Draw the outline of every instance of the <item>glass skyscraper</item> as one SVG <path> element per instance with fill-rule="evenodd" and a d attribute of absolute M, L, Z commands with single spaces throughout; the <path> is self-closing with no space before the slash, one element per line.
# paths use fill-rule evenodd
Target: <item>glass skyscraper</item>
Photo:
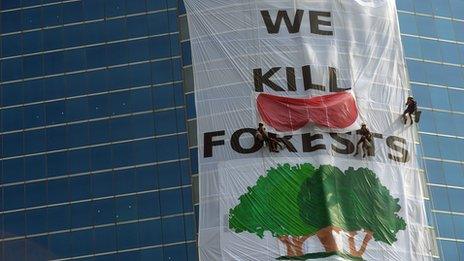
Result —
<path fill-rule="evenodd" d="M 187 110 L 183 87 L 183 58 L 179 30 L 179 9 L 177 0 L 2 0 L 1 5 L 1 121 L 1 192 L 0 227 L 1 260 L 19 261 L 24 260 L 197 260 L 195 222 L 191 181 L 191 168 L 186 121 Z"/>
<path fill-rule="evenodd" d="M 2 0 L 0 16 L 1 109 L 0 120 L 1 141 L 0 260 L 83 260 L 88 261 L 125 260 L 197 260 L 196 237 L 196 222 L 198 210 L 198 177 L 196 127 L 190 47 L 186 14 L 181 0 Z M 437 237 L 436 258 L 442 260 L 464 260 L 464 0 L 397 0 L 399 20 L 413 94 L 423 112 L 419 126 L 421 159 L 427 176 L 429 222 Z"/>
<path fill-rule="evenodd" d="M 429 220 L 429 224 L 434 227 L 437 238 L 437 258 L 448 261 L 464 260 L 464 118 L 464 0 L 397 0 L 398 12 L 403 45 L 410 77 L 412 92 L 418 102 L 422 114 L 419 129 L 421 145 L 423 153 L 422 158 L 427 177 Z"/>

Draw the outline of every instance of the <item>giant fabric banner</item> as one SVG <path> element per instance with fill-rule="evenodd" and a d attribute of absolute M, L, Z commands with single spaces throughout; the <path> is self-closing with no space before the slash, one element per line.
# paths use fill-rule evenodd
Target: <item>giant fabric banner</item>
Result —
<path fill-rule="evenodd" d="M 430 253 L 420 173 L 417 163 L 414 142 L 414 126 L 408 117 L 405 125 L 401 116 L 410 89 L 404 62 L 394 0 L 184 0 L 187 10 L 192 50 L 197 118 L 200 196 L 199 250 L 200 260 L 285 260 L 289 259 L 368 260 L 429 260 Z M 357 131 L 364 122 L 372 134 L 363 142 L 358 143 L 364 131 Z M 266 130 L 257 131 L 260 122 Z"/>

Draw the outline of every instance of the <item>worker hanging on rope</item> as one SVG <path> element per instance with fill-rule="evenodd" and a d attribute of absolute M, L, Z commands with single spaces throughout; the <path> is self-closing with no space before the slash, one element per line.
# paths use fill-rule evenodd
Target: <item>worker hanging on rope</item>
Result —
<path fill-rule="evenodd" d="M 359 147 L 361 144 L 361 147 L 363 151 L 363 159 L 368 154 L 368 150 L 372 147 L 373 137 L 372 133 L 370 132 L 365 123 L 364 122 L 361 126 L 361 128 L 358 132 L 361 136 L 361 137 L 356 146 L 356 153 L 353 155 L 355 156 L 359 154 Z"/>
<path fill-rule="evenodd" d="M 413 124 L 413 120 L 412 115 L 413 113 L 415 116 L 415 121 L 418 122 L 419 122 L 420 117 L 420 113 L 417 109 L 417 103 L 414 99 L 413 97 L 408 97 L 407 100 L 406 105 L 407 107 L 403 113 L 402 116 L 404 124 L 408 123 L 407 122 L 407 115 L 409 115 L 411 125 Z"/>
<path fill-rule="evenodd" d="M 282 147 L 277 139 L 270 137 L 267 132 L 262 123 L 259 123 L 258 128 L 256 134 L 256 138 L 261 142 L 265 142 L 266 144 L 269 148 L 270 152 L 274 152 L 278 153 L 279 152 L 277 148 L 278 147 Z"/>

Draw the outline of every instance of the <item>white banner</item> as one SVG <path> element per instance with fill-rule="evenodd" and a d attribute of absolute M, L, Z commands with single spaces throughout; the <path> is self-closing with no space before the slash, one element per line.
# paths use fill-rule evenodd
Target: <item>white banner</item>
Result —
<path fill-rule="evenodd" d="M 409 90 L 402 50 L 394 0 L 263 0 L 259 1 L 185 0 L 187 10 L 192 49 L 198 134 L 200 197 L 199 244 L 200 260 L 274 260 L 278 259 L 429 260 L 430 252 L 420 174 L 415 156 L 414 125 L 404 124 L 401 116 Z M 359 146 L 360 154 L 355 154 L 360 135 L 355 132 L 365 122 L 374 136 Z M 255 131 L 262 122 L 269 133 Z"/>

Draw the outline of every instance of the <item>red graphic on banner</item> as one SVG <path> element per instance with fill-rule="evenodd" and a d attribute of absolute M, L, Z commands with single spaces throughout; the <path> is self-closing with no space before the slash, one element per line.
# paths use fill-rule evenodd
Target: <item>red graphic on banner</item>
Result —
<path fill-rule="evenodd" d="M 307 98 L 296 98 L 284 97 L 261 93 L 257 98 L 257 104 L 258 110 L 263 121 L 268 125 L 279 131 L 292 131 L 300 129 L 309 123 L 331 128 L 336 128 L 340 129 L 347 128 L 355 122 L 358 116 L 356 102 L 352 94 L 348 92 L 338 92 L 332 94 Z"/>

